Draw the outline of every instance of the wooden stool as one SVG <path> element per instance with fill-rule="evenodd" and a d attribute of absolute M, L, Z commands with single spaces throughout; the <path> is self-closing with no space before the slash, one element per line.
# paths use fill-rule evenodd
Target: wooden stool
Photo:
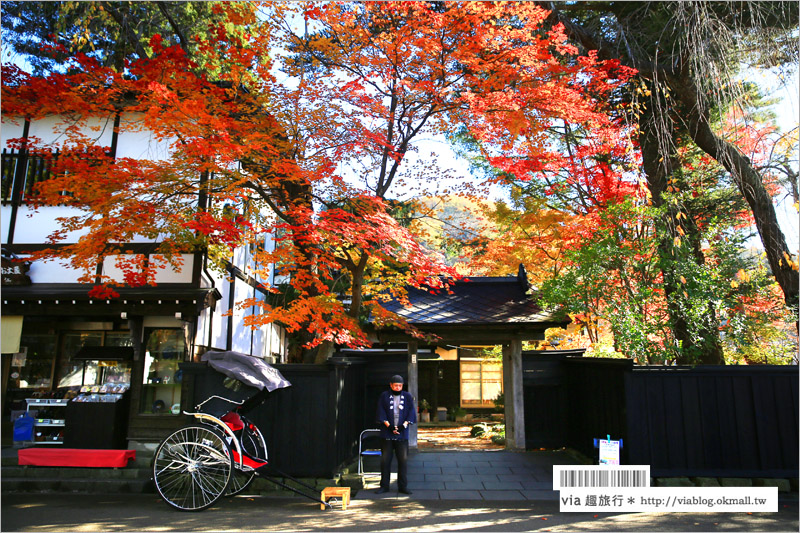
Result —
<path fill-rule="evenodd" d="M 321 493 L 321 499 L 323 502 L 327 502 L 329 498 L 342 498 L 342 509 L 346 511 L 350 498 L 350 487 L 325 487 Z M 324 504 L 320 504 L 322 510 L 326 509 Z"/>

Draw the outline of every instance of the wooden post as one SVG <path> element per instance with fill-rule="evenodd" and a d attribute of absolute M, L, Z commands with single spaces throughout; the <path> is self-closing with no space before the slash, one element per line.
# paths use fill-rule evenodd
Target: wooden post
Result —
<path fill-rule="evenodd" d="M 418 365 L 417 356 L 418 344 L 416 340 L 412 340 L 408 342 L 408 391 L 414 399 L 414 408 L 418 408 Z M 409 437 L 409 448 L 417 449 L 417 424 L 410 426 Z"/>
<path fill-rule="evenodd" d="M 522 341 L 513 339 L 509 345 L 504 345 L 502 353 L 503 357 L 503 369 L 505 408 L 506 448 L 512 450 L 525 450 L 524 401 L 523 391 L 522 346 Z"/>

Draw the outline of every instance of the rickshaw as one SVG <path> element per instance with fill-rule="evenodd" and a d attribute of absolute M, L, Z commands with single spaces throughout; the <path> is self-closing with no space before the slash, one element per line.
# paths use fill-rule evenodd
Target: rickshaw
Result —
<path fill-rule="evenodd" d="M 193 412 L 183 413 L 194 418 L 193 422 L 173 432 L 158 445 L 152 463 L 153 480 L 158 493 L 168 505 L 182 511 L 201 511 L 211 506 L 223 496 L 232 496 L 243 492 L 257 476 L 267 478 L 273 483 L 312 500 L 330 509 L 330 504 L 302 490 L 287 484 L 279 478 L 291 481 L 312 492 L 316 489 L 269 465 L 266 441 L 262 433 L 245 415 L 263 403 L 270 392 L 292 385 L 278 371 L 261 359 L 231 351 L 209 351 L 201 357 L 211 367 L 227 376 L 259 390 L 243 401 L 237 401 L 214 394 L 196 405 Z M 223 408 L 210 409 L 209 405 L 216 400 Z"/>

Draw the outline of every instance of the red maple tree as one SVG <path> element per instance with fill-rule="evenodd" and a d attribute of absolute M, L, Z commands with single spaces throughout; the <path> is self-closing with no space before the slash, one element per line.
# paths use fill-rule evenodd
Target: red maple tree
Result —
<path fill-rule="evenodd" d="M 34 79 L 12 66 L 3 66 L 3 115 L 34 120 L 53 114 L 61 117 L 60 156 L 53 160 L 53 177 L 39 186 L 38 204 L 75 207 L 50 239 L 65 244 L 30 254 L 35 259 L 61 257 L 85 273 L 83 281 L 93 283 L 97 262 L 115 256 L 129 285 L 152 284 L 157 267 L 180 262 L 181 253 L 205 251 L 223 261 L 240 245 L 263 242 L 267 233 L 275 236 L 276 248 L 258 252 L 252 273 L 264 280 L 270 264 L 277 263 L 292 287 L 279 298 L 242 302 L 242 306 L 258 305 L 262 312 L 246 319 L 251 326 L 276 321 L 301 334 L 307 348 L 327 341 L 361 347 L 369 342 L 359 322 L 367 313 L 378 326 L 409 327 L 379 305 L 386 297 L 403 298 L 406 285 L 442 287 L 454 273 L 390 215 L 387 203 L 392 185 L 402 178 L 402 164 L 420 137 L 464 126 L 481 142 L 495 165 L 525 180 L 526 173 L 571 165 L 585 154 L 566 155 L 548 145 L 549 129 L 565 123 L 600 129 L 615 127 L 604 112 L 607 93 L 627 78 L 617 63 L 577 56 L 560 29 L 542 30 L 547 12 L 534 4 L 369 2 L 355 4 L 265 5 L 266 17 L 254 10 L 219 8 L 228 20 L 210 28 L 211 39 L 199 42 L 191 58 L 179 47 L 162 47 L 159 37 L 151 39 L 152 57 L 131 63 L 121 73 L 78 54 L 67 72 Z M 151 135 L 161 158 L 114 157 L 106 146 L 98 146 L 91 126 L 119 115 L 119 131 Z M 594 192 L 612 190 L 616 176 L 598 162 L 581 173 Z M 137 239 L 151 240 L 162 264 L 145 263 L 125 245 Z M 24 148 L 47 157 L 54 147 L 28 138 Z M 94 294 L 113 296 L 114 281 L 104 277 Z M 234 35 L 225 30 L 232 25 L 249 28 Z"/>

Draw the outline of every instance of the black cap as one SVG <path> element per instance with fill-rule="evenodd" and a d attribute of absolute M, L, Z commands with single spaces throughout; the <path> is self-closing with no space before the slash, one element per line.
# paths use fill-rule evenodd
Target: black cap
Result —
<path fill-rule="evenodd" d="M 391 377 L 390 383 L 399 383 L 403 384 L 404 382 L 404 380 L 402 376 L 398 375 L 395 375 Z"/>

